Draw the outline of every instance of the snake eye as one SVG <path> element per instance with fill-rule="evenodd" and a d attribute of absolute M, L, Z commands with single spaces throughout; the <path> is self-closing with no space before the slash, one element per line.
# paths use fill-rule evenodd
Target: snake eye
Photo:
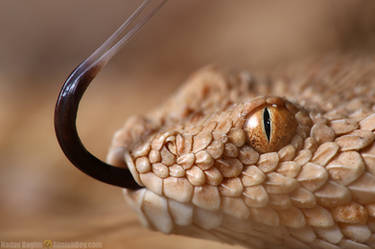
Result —
<path fill-rule="evenodd" d="M 250 115 L 245 124 L 244 129 L 247 132 L 249 144 L 260 153 L 276 151 L 288 144 L 296 133 L 297 123 L 293 113 L 289 112 L 287 108 L 283 106 L 271 105 L 266 106 L 257 110 Z"/>

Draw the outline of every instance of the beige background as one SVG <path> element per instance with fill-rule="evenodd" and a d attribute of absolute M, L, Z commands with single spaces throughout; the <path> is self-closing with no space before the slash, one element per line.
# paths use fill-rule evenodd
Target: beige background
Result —
<path fill-rule="evenodd" d="M 60 87 L 68 73 L 103 41 L 130 13 L 141 1 L 117 0 L 104 1 L 94 0 L 70 0 L 58 1 L 36 0 L 1 0 L 0 6 L 0 240 L 7 241 L 21 240 L 100 241 L 107 248 L 226 248 L 230 246 L 173 236 L 168 236 L 148 231 L 140 226 L 135 216 L 123 202 L 120 189 L 103 184 L 91 179 L 71 166 L 58 147 L 54 134 L 52 121 L 54 104 Z M 207 64 L 217 64 L 225 67 L 269 72 L 277 66 L 313 56 L 324 56 L 337 53 L 373 53 L 375 46 L 375 5 L 367 1 L 346 0 L 322 1 L 278 1 L 176 0 L 168 3 L 156 17 L 114 59 L 94 82 L 83 99 L 78 120 L 80 134 L 87 147 L 97 156 L 104 159 L 114 131 L 120 127 L 129 115 L 145 112 L 162 101 L 182 83 L 190 73 Z"/>

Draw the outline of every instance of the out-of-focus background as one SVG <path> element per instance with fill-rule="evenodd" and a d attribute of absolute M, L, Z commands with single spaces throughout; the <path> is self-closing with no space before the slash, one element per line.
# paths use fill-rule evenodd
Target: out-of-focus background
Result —
<path fill-rule="evenodd" d="M 73 68 L 105 40 L 125 19 L 140 2 L 127 0 L 72 0 L 58 1 L 36 0 L 1 0 L 0 5 L 0 227 L 0 241 L 39 241 L 48 239 L 63 241 L 99 241 L 106 248 L 231 248 L 226 245 L 151 232 L 141 227 L 136 217 L 124 203 L 120 189 L 97 182 L 75 169 L 63 155 L 56 142 L 53 127 L 53 115 L 55 100 L 62 83 Z M 84 96 L 79 113 L 78 123 L 81 136 L 88 149 L 104 160 L 113 134 L 124 122 L 129 115 L 145 112 L 160 103 L 182 83 L 194 71 L 207 64 L 216 64 L 228 68 L 267 72 L 278 66 L 314 56 L 349 53 L 368 55 L 375 51 L 375 4 L 369 1 L 345 0 L 319 1 L 273 1 L 181 0 L 168 2 L 162 10 L 113 60 L 97 78 Z"/>

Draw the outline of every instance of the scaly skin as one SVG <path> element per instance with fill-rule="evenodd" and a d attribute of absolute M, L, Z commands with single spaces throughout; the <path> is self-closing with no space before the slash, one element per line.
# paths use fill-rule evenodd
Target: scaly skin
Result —
<path fill-rule="evenodd" d="M 375 76 L 374 63 L 370 60 L 349 60 L 344 63 L 335 61 L 320 61 L 307 65 L 308 70 L 296 69 L 288 73 L 275 73 L 267 80 L 256 79 L 245 73 L 225 74 L 212 67 L 205 68 L 192 76 L 182 88 L 159 108 L 149 114 L 130 118 L 120 131 L 116 133 L 108 158 L 110 164 L 121 166 L 127 164 L 137 182 L 145 187 L 136 191 L 124 191 L 127 202 L 134 208 L 145 226 L 159 231 L 216 240 L 253 248 L 375 248 Z M 268 144 L 262 118 L 264 107 L 269 108 L 271 117 L 271 140 Z M 257 117 L 251 126 L 250 117 Z"/>

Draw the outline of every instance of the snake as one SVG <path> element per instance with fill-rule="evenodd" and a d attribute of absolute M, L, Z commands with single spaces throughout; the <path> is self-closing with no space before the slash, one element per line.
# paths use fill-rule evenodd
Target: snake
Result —
<path fill-rule="evenodd" d="M 98 49 L 74 70 L 64 84 L 57 101 L 55 115 L 55 127 L 58 140 L 65 154 L 74 165 L 87 174 L 99 180 L 122 188 L 125 200 L 138 216 L 141 223 L 147 228 L 169 234 L 175 234 L 239 245 L 248 248 L 288 248 L 356 249 L 375 248 L 375 76 L 373 60 L 330 59 L 315 61 L 304 67 L 297 66 L 287 70 L 273 72 L 266 77 L 244 71 L 235 72 L 227 71 L 215 66 L 207 66 L 190 76 L 182 86 L 162 104 L 148 113 L 131 116 L 115 134 L 105 163 L 88 152 L 80 141 L 75 124 L 79 102 L 84 92 L 93 78 L 110 59 L 165 3 L 146 0 L 120 28 Z"/>

